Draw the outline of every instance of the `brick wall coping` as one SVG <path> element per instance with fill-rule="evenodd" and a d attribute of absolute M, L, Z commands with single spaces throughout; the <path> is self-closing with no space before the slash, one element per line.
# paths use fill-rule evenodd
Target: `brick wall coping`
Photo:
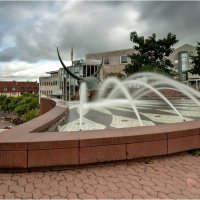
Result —
<path fill-rule="evenodd" d="M 30 121 L 0 133 L 0 170 L 26 170 L 43 167 L 53 167 L 76 166 L 86 164 L 124 160 L 170 154 L 193 149 L 200 148 L 200 120 L 191 121 L 173 124 L 168 124 L 152 126 L 112 129 L 75 132 L 40 132 L 45 130 L 64 116 L 67 112 L 68 108 L 62 101 L 42 98 L 40 103 L 43 107 L 44 114 Z"/>

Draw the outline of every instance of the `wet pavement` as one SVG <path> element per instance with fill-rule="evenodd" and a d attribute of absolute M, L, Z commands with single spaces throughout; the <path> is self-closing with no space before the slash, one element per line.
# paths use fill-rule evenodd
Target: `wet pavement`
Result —
<path fill-rule="evenodd" d="M 183 120 L 188 121 L 198 119 L 200 115 L 200 107 L 190 100 L 186 99 L 174 99 L 170 100 L 171 104 L 175 107 L 175 110 L 164 102 L 159 100 L 142 100 L 137 104 L 137 108 L 143 124 L 145 126 L 151 126 L 159 124 L 167 124 L 172 123 L 183 122 Z M 133 109 L 130 105 L 117 105 L 119 106 L 99 107 L 97 105 L 95 109 L 88 110 L 83 117 L 82 130 L 110 129 L 119 128 L 132 127 L 136 127 L 140 126 L 140 122 Z M 72 105 L 69 105 L 70 110 L 68 115 L 58 128 L 52 131 L 78 131 L 80 128 L 79 103 L 77 102 Z M 77 104 L 77 108 L 73 107 Z"/>
<path fill-rule="evenodd" d="M 0 199 L 12 199 L 16 198 L 33 199 L 62 199 L 66 198 L 73 199 L 141 199 L 200 199 L 200 157 L 193 156 L 185 152 L 179 154 L 154 158 L 143 160 L 117 163 L 91 166 L 67 170 L 56 171 L 21 173 L 0 173 Z"/>

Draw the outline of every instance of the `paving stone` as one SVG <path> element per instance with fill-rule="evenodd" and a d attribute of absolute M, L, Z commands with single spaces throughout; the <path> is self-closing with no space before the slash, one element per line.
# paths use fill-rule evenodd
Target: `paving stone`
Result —
<path fill-rule="evenodd" d="M 96 179 L 98 183 L 98 184 L 103 185 L 107 185 L 107 181 L 102 177 L 97 177 Z"/>
<path fill-rule="evenodd" d="M 77 187 L 70 187 L 69 186 L 68 191 L 73 193 L 80 194 L 85 192 L 83 188 Z"/>
<path fill-rule="evenodd" d="M 82 193 L 77 196 L 81 199 L 95 199 L 96 197 L 97 196 L 86 193 Z"/>
<path fill-rule="evenodd" d="M 33 197 L 32 198 L 32 193 L 16 193 L 15 196 L 16 198 L 27 199 L 32 199 Z"/>
<path fill-rule="evenodd" d="M 24 191 L 24 187 L 15 185 L 10 185 L 9 188 L 10 193 L 11 192 L 16 192 L 14 193 L 18 192 L 23 193 Z"/>
<path fill-rule="evenodd" d="M 62 197 L 62 196 L 55 196 L 52 198 L 50 199 L 67 199 Z"/>
<path fill-rule="evenodd" d="M 96 190 L 94 194 L 95 195 L 97 199 L 108 199 L 106 195 L 100 190 Z"/>
<path fill-rule="evenodd" d="M 67 197 L 69 199 L 78 199 L 78 195 L 76 193 L 70 192 Z"/>
<path fill-rule="evenodd" d="M 182 190 L 182 192 L 183 196 L 187 197 L 191 199 L 194 199 L 195 197 L 195 195 L 190 192 L 186 190 Z"/>
<path fill-rule="evenodd" d="M 39 183 L 37 184 L 34 183 L 34 187 L 36 188 L 45 189 L 50 189 L 50 185 L 48 184 Z"/>
<path fill-rule="evenodd" d="M 82 179 L 82 182 L 85 183 L 92 185 L 95 185 L 99 183 L 95 180 L 87 178 L 88 179 Z"/>
<path fill-rule="evenodd" d="M 59 194 L 60 197 L 65 197 L 66 198 L 69 193 L 66 187 L 62 186 L 59 186 L 59 188 L 57 190 Z"/>
<path fill-rule="evenodd" d="M 154 158 L 154 163 L 148 165 L 141 161 L 132 161 L 128 164 L 124 162 L 117 164 L 94 166 L 92 168 L 84 167 L 80 169 L 44 172 L 37 172 L 13 174 L 7 173 L 0 174 L 0 199 L 14 199 L 18 198 L 23 199 L 38 199 L 42 198 L 49 199 L 49 198 L 58 199 L 62 198 L 65 199 L 69 198 L 72 199 L 106 199 L 110 198 L 125 199 L 173 199 L 177 198 L 186 199 L 200 199 L 200 157 L 195 157 L 188 155 L 185 153 L 174 155 L 172 155 Z"/>
<path fill-rule="evenodd" d="M 126 189 L 124 188 L 120 188 L 118 192 L 121 194 L 124 199 L 131 199 L 132 198 L 132 194 Z"/>
<path fill-rule="evenodd" d="M 151 196 L 155 198 L 156 196 L 157 198 L 157 193 L 152 187 L 145 185 L 143 185 L 143 190 L 144 190 Z"/>
<path fill-rule="evenodd" d="M 39 198 L 42 199 L 50 199 L 50 196 L 46 195 L 43 195 Z"/>
<path fill-rule="evenodd" d="M 170 199 L 170 198 L 167 194 L 162 192 L 158 192 L 158 198 L 163 199 Z"/>
<path fill-rule="evenodd" d="M 119 188 L 120 187 L 118 187 L 112 182 L 108 182 L 108 183 L 107 187 L 112 191 L 113 191 L 117 192 Z"/>
<path fill-rule="evenodd" d="M 40 179 L 42 179 L 42 183 L 45 184 L 47 184 L 51 182 L 50 176 L 45 176 Z"/>
<path fill-rule="evenodd" d="M 2 184 L 1 186 L 0 184 L 0 195 L 5 195 L 9 190 L 8 189 L 8 185 L 6 185 Z"/>
<path fill-rule="evenodd" d="M 53 188 L 49 189 L 42 189 L 42 193 L 43 195 L 47 195 L 51 197 L 53 197 L 59 195 L 59 192 L 55 189 L 51 189 Z"/>
<path fill-rule="evenodd" d="M 169 196 L 169 197 L 173 199 L 187 199 L 188 197 L 175 193 L 171 193 L 167 195 Z"/>
<path fill-rule="evenodd" d="M 15 199 L 16 197 L 15 198 L 15 193 L 11 193 L 9 192 L 5 194 L 4 198 L 1 199 Z"/>
<path fill-rule="evenodd" d="M 27 184 L 27 180 L 26 177 L 21 177 L 16 181 L 18 182 L 18 186 L 25 186 Z"/>
<path fill-rule="evenodd" d="M 92 194 L 90 195 L 94 194 L 95 191 L 97 187 L 96 186 L 92 186 L 89 184 L 84 184 L 83 188 L 86 192 L 88 194 Z"/>
<path fill-rule="evenodd" d="M 25 188 L 25 192 L 34 192 L 34 188 L 33 183 L 29 183 L 25 185 L 24 188 Z"/>
<path fill-rule="evenodd" d="M 181 196 L 182 192 L 181 190 L 176 188 L 174 183 L 174 185 L 172 185 L 167 183 L 166 186 L 166 188 L 177 194 L 180 194 Z"/>
<path fill-rule="evenodd" d="M 37 199 L 41 198 L 42 194 L 41 189 L 38 189 L 36 188 L 33 193 L 33 199 Z"/>
<path fill-rule="evenodd" d="M 130 184 L 134 187 L 132 188 L 141 189 L 142 189 L 142 185 L 137 181 L 134 180 L 130 180 Z"/>
<path fill-rule="evenodd" d="M 117 186 L 120 188 L 131 189 L 133 186 L 129 183 L 117 182 L 116 185 Z"/>
<path fill-rule="evenodd" d="M 109 199 L 119 199 L 124 197 L 121 195 L 121 194 L 114 191 L 107 191 L 103 193 L 105 194 L 105 196 Z"/>
<path fill-rule="evenodd" d="M 110 190 L 110 188 L 102 185 L 97 185 L 96 188 L 96 190 L 101 191 L 99 192 L 104 192 Z"/>

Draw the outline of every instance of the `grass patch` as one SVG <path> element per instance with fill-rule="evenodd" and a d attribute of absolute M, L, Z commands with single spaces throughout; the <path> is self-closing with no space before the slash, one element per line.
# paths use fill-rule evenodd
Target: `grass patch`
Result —
<path fill-rule="evenodd" d="M 151 159 L 145 159 L 144 163 L 147 164 L 151 164 L 155 162 Z"/>
<path fill-rule="evenodd" d="M 200 149 L 194 149 L 196 150 L 191 150 L 187 152 L 193 156 L 200 156 Z"/>

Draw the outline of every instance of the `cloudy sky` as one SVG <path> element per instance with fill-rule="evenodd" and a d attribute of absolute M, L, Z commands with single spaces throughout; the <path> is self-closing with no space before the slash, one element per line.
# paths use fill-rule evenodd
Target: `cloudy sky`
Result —
<path fill-rule="evenodd" d="M 67 0 L 65 1 L 0 1 L 0 80 L 28 80 L 32 81 L 45 74 L 45 72 L 58 69 L 61 65 L 59 64 L 56 51 L 56 47 L 58 46 L 63 59 L 65 60 L 66 64 L 70 64 L 70 50 L 73 45 L 74 49 L 74 58 L 84 58 L 85 54 L 94 52 L 115 50 L 119 49 L 130 48 L 134 45 L 130 41 L 129 36 L 131 31 L 136 31 L 140 35 L 148 36 L 155 32 L 158 38 L 165 37 L 169 31 L 176 34 L 179 41 L 176 47 L 186 43 L 191 44 L 195 46 L 200 39 L 200 1 L 190 2 L 192 1 L 109 1 L 85 1 Z"/>

